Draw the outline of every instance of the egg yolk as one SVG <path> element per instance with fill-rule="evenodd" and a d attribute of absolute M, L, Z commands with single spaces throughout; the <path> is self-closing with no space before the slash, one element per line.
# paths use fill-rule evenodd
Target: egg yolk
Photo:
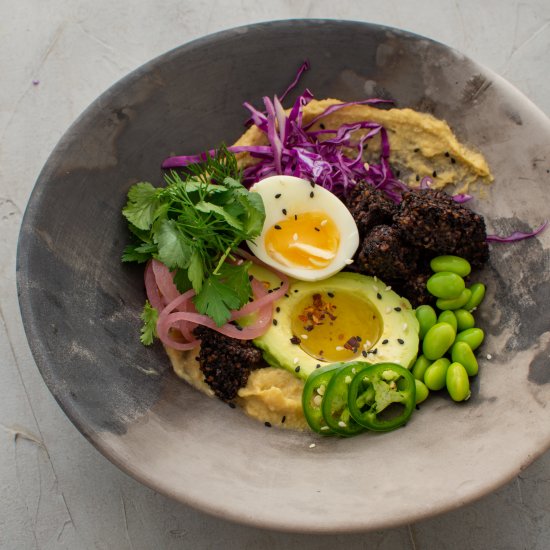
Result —
<path fill-rule="evenodd" d="M 292 317 L 291 326 L 293 337 L 303 350 L 310 355 L 321 361 L 330 362 L 347 361 L 362 355 L 366 357 L 366 352 L 376 344 L 382 332 L 383 325 L 379 314 L 370 301 L 348 293 L 342 292 L 336 293 L 329 292 L 310 295 L 303 299 L 298 305 Z"/>
<path fill-rule="evenodd" d="M 266 231 L 264 243 L 266 250 L 270 257 L 284 265 L 292 267 L 298 267 L 308 269 L 321 269 L 329 265 L 336 255 L 340 242 L 340 234 L 338 228 L 332 219 L 325 212 L 314 211 L 293 215 L 279 221 Z"/>

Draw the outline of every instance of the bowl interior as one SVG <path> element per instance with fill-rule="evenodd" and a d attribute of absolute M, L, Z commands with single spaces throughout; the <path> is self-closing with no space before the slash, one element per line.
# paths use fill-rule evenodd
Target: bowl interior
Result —
<path fill-rule="evenodd" d="M 549 322 L 548 235 L 512 245 L 493 245 L 490 263 L 477 277 L 488 285 L 488 295 L 478 318 L 487 335 L 471 400 L 458 406 L 440 395 L 432 397 L 404 430 L 345 440 L 268 429 L 219 402 L 207 399 L 176 379 L 160 344 L 146 349 L 139 342 L 140 314 L 144 299 L 141 267 L 121 264 L 120 255 L 129 236 L 120 213 L 129 186 L 138 181 L 160 182 L 160 162 L 171 154 L 190 154 L 233 141 L 243 132 L 244 100 L 261 106 L 261 96 L 282 93 L 305 58 L 311 65 L 297 89 L 310 88 L 316 96 L 355 100 L 373 96 L 394 98 L 398 105 L 427 111 L 447 120 L 461 139 L 483 151 L 495 174 L 495 184 L 472 205 L 485 216 L 491 230 L 504 232 L 536 226 L 549 217 L 546 198 L 550 168 L 545 147 L 550 138 L 550 124 L 544 115 L 502 79 L 441 44 L 397 30 L 355 22 L 308 20 L 268 23 L 230 30 L 187 44 L 152 61 L 120 81 L 93 103 L 63 137 L 42 171 L 24 216 L 18 252 L 18 281 L 22 315 L 32 351 L 46 383 L 68 416 L 88 439 L 121 468 L 154 489 L 213 514 L 255 525 L 298 531 L 345 531 L 387 527 L 447 510 L 484 495 L 512 477 L 550 445 L 550 377 L 546 362 L 550 351 Z"/>

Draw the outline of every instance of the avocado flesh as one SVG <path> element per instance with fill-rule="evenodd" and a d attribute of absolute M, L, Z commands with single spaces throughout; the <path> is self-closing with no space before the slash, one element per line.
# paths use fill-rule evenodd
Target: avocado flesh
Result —
<path fill-rule="evenodd" d="M 354 298 L 359 312 L 361 304 L 367 303 L 370 307 L 368 314 L 374 311 L 381 322 L 378 337 L 366 351 L 363 346 L 363 340 L 355 355 L 347 360 L 362 361 L 372 363 L 393 362 L 410 369 L 416 358 L 419 344 L 418 325 L 413 309 L 407 299 L 399 296 L 378 279 L 354 273 L 342 272 L 322 281 L 312 282 L 294 281 L 291 285 L 286 296 L 275 302 L 274 323 L 261 337 L 254 340 L 254 344 L 262 350 L 265 361 L 272 366 L 286 369 L 296 376 L 305 380 L 311 372 L 319 366 L 338 361 L 337 359 L 324 361 L 306 352 L 301 346 L 307 342 L 296 343 L 302 335 L 293 333 L 293 324 L 296 325 L 296 317 L 301 314 L 304 301 L 316 294 L 335 295 L 343 293 Z M 305 336 L 313 334 L 314 329 Z M 332 341 L 331 346 L 339 343 Z M 367 352 L 366 358 L 362 352 Z"/>

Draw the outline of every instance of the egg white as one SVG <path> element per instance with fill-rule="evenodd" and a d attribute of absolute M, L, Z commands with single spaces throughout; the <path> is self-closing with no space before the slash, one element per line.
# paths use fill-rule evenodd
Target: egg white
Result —
<path fill-rule="evenodd" d="M 303 179 L 292 176 L 279 175 L 266 178 L 254 184 L 250 190 L 261 195 L 265 209 L 266 217 L 261 235 L 253 241 L 247 241 L 252 253 L 266 264 L 296 279 L 306 281 L 315 281 L 324 279 L 333 275 L 350 263 L 359 245 L 359 237 L 357 227 L 351 214 L 347 208 L 334 194 L 320 186 Z M 312 211 L 326 212 L 327 217 L 332 219 L 339 231 L 340 237 L 339 247 L 329 265 L 319 269 L 309 269 L 286 265 L 270 256 L 265 248 L 265 237 L 268 230 L 278 222 L 288 217 Z"/>

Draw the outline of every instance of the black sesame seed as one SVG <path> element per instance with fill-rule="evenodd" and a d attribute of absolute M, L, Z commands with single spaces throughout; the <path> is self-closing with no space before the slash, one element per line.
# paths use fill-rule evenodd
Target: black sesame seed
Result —
<path fill-rule="evenodd" d="M 297 214 L 296 213 L 294 216 L 295 222 L 298 218 Z"/>
<path fill-rule="evenodd" d="M 314 196 L 314 192 L 312 191 L 309 196 L 311 197 L 309 198 L 313 198 Z"/>
<path fill-rule="evenodd" d="M 273 292 L 273 289 L 268 289 L 268 294 Z"/>
<path fill-rule="evenodd" d="M 415 148 L 414 151 L 416 153 L 417 153 L 421 150 L 419 148 Z"/>
<path fill-rule="evenodd" d="M 286 416 L 283 416 L 281 419 L 281 423 L 284 424 L 286 420 Z"/>
<path fill-rule="evenodd" d="M 286 293 L 283 295 L 287 298 L 289 298 L 289 294 L 287 293 Z"/>
<path fill-rule="evenodd" d="M 296 373 L 300 372 L 300 367 L 299 365 L 295 368 L 295 372 L 298 372 Z"/>
<path fill-rule="evenodd" d="M 375 349 L 371 350 L 371 353 L 376 355 L 378 352 L 377 348 L 373 348 Z"/>
<path fill-rule="evenodd" d="M 387 345 L 389 341 L 388 339 L 384 339 L 381 343 L 385 345 L 386 343 Z"/>
<path fill-rule="evenodd" d="M 228 404 L 230 408 L 235 409 L 236 407 L 235 403 L 231 402 L 228 403 Z"/>
<path fill-rule="evenodd" d="M 415 180 L 416 179 L 417 182 L 420 181 L 420 177 L 417 173 Z"/>
<path fill-rule="evenodd" d="M 404 340 L 400 338 L 397 339 L 397 340 L 399 344 L 403 345 L 404 344 Z"/>
<path fill-rule="evenodd" d="M 435 170 L 432 172 L 432 175 L 435 179 L 437 176 L 437 172 Z"/>
<path fill-rule="evenodd" d="M 451 158 L 451 163 L 454 164 L 456 163 L 456 160 L 453 158 Z"/>
<path fill-rule="evenodd" d="M 418 410 L 420 410 L 420 406 L 419 405 L 415 405 L 415 409 Z"/>
<path fill-rule="evenodd" d="M 287 210 L 283 208 L 282 211 L 283 215 L 287 216 L 285 215 L 287 215 Z"/>
<path fill-rule="evenodd" d="M 278 305 L 276 308 L 276 312 L 279 313 L 280 312 L 280 308 Z"/>
<path fill-rule="evenodd" d="M 330 298 L 334 298 L 334 293 L 330 292 L 327 293 L 327 294 Z"/>
<path fill-rule="evenodd" d="M 367 353 L 364 349 L 362 352 L 362 356 L 365 357 L 367 357 L 368 354 Z"/>
<path fill-rule="evenodd" d="M 294 293 L 298 293 L 300 291 L 298 289 L 294 289 Z"/>
<path fill-rule="evenodd" d="M 277 199 L 281 197 L 281 193 L 279 193 L 275 195 L 276 200 Z"/>
<path fill-rule="evenodd" d="M 274 326 L 277 326 L 278 322 L 275 318 L 274 320 L 273 318 L 272 323 Z"/>
<path fill-rule="evenodd" d="M 449 157 L 450 155 L 448 151 L 446 152 L 445 153 L 445 157 Z"/>
<path fill-rule="evenodd" d="M 320 123 L 319 127 L 324 130 L 326 128 L 324 124 L 322 123 Z"/>
<path fill-rule="evenodd" d="M 290 338 L 290 342 L 295 345 L 297 345 L 301 343 L 301 342 L 300 338 L 294 336 Z"/>
<path fill-rule="evenodd" d="M 377 293 L 377 299 L 382 300 L 382 295 L 379 293 Z"/>
<path fill-rule="evenodd" d="M 401 307 L 396 307 L 393 309 L 397 312 L 400 312 L 401 311 Z"/>
<path fill-rule="evenodd" d="M 272 427 L 271 423 L 267 421 L 264 423 L 265 426 L 270 428 L 271 427 Z"/>
<path fill-rule="evenodd" d="M 274 225 L 274 229 L 279 230 L 281 230 L 282 229 L 280 225 Z"/>
<path fill-rule="evenodd" d="M 310 181 L 310 186 L 313 188 L 315 188 L 315 183 L 312 181 Z"/>
<path fill-rule="evenodd" d="M 253 277 L 252 275 L 249 275 L 248 279 L 249 277 L 249 281 L 252 281 Z"/>
<path fill-rule="evenodd" d="M 199 356 L 196 356 L 195 359 L 197 361 L 201 360 L 200 359 Z"/>
<path fill-rule="evenodd" d="M 318 232 L 320 232 L 320 229 L 316 227 L 314 227 L 314 230 Z"/>
<path fill-rule="evenodd" d="M 321 364 L 316 364 L 316 369 L 317 369 L 321 367 Z"/>

